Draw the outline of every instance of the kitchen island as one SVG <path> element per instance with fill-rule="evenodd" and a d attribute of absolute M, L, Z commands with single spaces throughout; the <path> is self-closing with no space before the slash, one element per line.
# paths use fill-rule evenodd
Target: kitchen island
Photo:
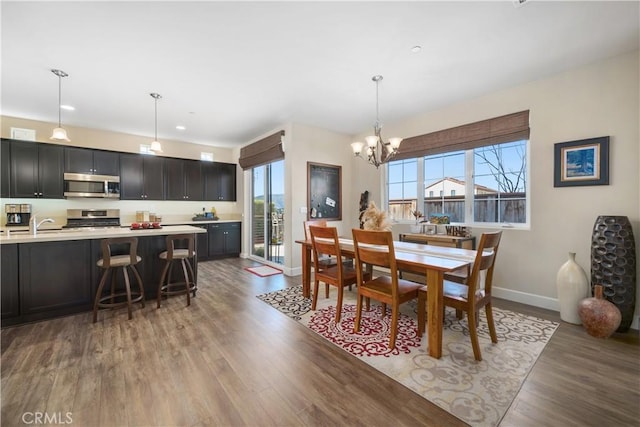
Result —
<path fill-rule="evenodd" d="M 0 236 L 1 292 L 1 305 L 2 327 L 91 310 L 97 286 L 103 270 L 96 266 L 96 261 L 102 257 L 101 240 L 107 238 L 138 236 L 138 254 L 142 259 L 137 268 L 142 278 L 147 299 L 155 298 L 163 264 L 157 255 L 166 249 L 165 239 L 167 235 L 191 233 L 195 234 L 206 233 L 202 228 L 186 225 L 176 226 L 164 226 L 158 229 L 98 228 L 51 230 L 41 230 L 35 235 L 18 231 Z M 197 276 L 197 259 L 193 259 L 194 272 Z"/>

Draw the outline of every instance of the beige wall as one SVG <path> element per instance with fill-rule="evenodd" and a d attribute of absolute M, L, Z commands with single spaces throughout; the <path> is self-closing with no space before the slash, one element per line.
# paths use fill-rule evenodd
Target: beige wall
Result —
<path fill-rule="evenodd" d="M 558 268 L 566 261 L 568 252 L 577 252 L 576 259 L 590 278 L 590 242 L 592 228 L 597 215 L 624 215 L 629 217 L 636 232 L 636 253 L 640 242 L 639 158 L 640 154 L 639 57 L 635 52 L 506 90 L 419 115 L 402 122 L 385 125 L 384 135 L 413 136 L 519 111 L 530 109 L 530 174 L 531 230 L 504 230 L 495 280 L 497 296 L 558 310 L 555 278 Z M 610 185 L 560 188 L 553 187 L 553 149 L 555 143 L 610 135 Z M 355 158 L 352 179 L 359 192 L 365 189 L 374 190 L 373 197 L 378 202 L 382 184 L 373 167 Z M 408 226 L 397 225 L 393 232 L 408 231 Z M 638 328 L 638 304 L 633 328 Z M 483 231 L 475 228 L 474 235 Z"/>

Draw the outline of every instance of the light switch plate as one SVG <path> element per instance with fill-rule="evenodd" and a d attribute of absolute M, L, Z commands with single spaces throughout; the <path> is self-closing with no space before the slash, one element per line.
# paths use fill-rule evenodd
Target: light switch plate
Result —
<path fill-rule="evenodd" d="M 308 211 L 306 206 L 302 206 L 304 207 L 300 207 L 300 213 L 302 213 L 306 214 L 307 212 Z"/>

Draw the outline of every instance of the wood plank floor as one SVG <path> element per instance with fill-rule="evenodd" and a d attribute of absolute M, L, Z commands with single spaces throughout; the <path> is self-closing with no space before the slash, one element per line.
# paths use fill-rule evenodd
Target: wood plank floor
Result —
<path fill-rule="evenodd" d="M 232 259 L 200 263 L 200 290 L 188 309 L 184 297 L 173 297 L 159 311 L 150 302 L 144 310 L 136 306 L 133 321 L 127 321 L 126 310 L 99 312 L 99 322 L 93 325 L 89 313 L 1 330 L 1 426 L 23 426 L 23 414 L 37 412 L 70 416 L 76 426 L 312 426 L 323 425 L 376 426 L 458 426 L 464 423 L 326 341 L 254 297 L 259 294 L 300 284 L 301 277 L 272 276 L 263 279 L 242 269 L 255 263 L 248 260 Z M 545 349 L 503 421 L 501 426 L 637 426 L 640 422 L 640 347 L 637 330 L 602 341 L 588 336 L 582 327 L 563 323 Z M 498 299 L 497 306 L 560 322 L 556 313 Z"/>

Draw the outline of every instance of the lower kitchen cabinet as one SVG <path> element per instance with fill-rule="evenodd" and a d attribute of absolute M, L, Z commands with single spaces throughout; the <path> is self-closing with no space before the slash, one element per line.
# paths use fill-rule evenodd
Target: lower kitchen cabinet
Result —
<path fill-rule="evenodd" d="M 196 249 L 195 247 L 197 257 L 199 261 L 209 259 L 209 239 L 208 235 L 209 229 L 209 224 L 194 225 L 194 226 L 200 228 L 207 230 L 207 234 L 201 233 L 196 235 Z"/>
<path fill-rule="evenodd" d="M 0 279 L 1 315 L 2 319 L 12 318 L 20 315 L 19 304 L 18 260 L 18 244 L 11 244 L 9 245 L 3 245 L 0 254 L 0 263 L 1 267 L 0 272 Z"/>
<path fill-rule="evenodd" d="M 30 243 L 3 244 L 0 251 L 0 261 L 2 265 L 0 278 L 2 327 L 78 313 L 92 311 L 96 291 L 104 270 L 95 264 L 102 256 L 101 239 L 81 239 L 77 240 Z M 159 254 L 166 250 L 166 235 L 139 237 L 137 253 L 142 259 L 136 266 L 143 282 L 146 300 L 155 300 L 162 270 L 166 263 L 159 258 Z M 172 268 L 172 281 L 181 281 L 182 268 Z M 116 287 L 124 286 L 122 272 L 116 271 Z M 113 246 L 112 254 L 128 253 L 128 248 Z M 197 260 L 192 258 L 191 263 L 197 280 Z M 108 284 L 105 288 L 105 293 L 111 292 Z M 135 282 L 134 276 L 130 275 L 131 281 Z M 184 248 L 184 243 L 176 248 Z M 206 237 L 207 233 L 200 233 Z"/>
<path fill-rule="evenodd" d="M 92 307 L 94 286 L 93 282 L 92 268 L 96 260 L 92 259 L 91 240 L 73 240 L 67 241 L 45 242 L 19 245 L 19 275 L 21 316 L 27 320 L 37 320 L 55 315 L 60 315 L 86 311 Z"/>
<path fill-rule="evenodd" d="M 208 252 L 209 258 L 214 258 L 235 257 L 239 256 L 241 249 L 241 222 L 232 222 L 230 223 L 223 223 L 209 224 L 209 229 L 208 236 L 209 240 L 208 245 Z"/>

